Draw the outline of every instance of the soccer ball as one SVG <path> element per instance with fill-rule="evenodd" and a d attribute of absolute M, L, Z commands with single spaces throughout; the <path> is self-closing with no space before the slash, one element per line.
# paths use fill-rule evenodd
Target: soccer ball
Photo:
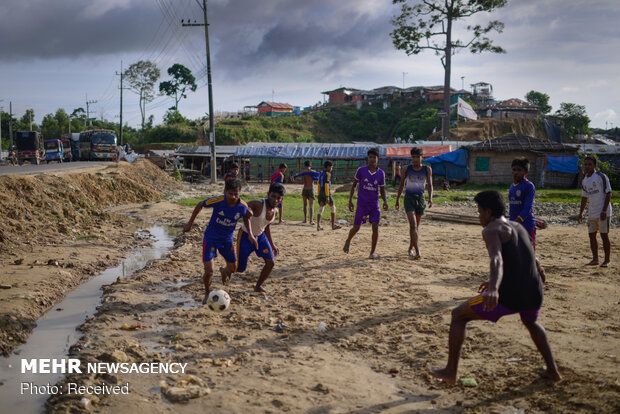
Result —
<path fill-rule="evenodd" d="M 216 312 L 220 312 L 224 311 L 229 308 L 230 302 L 230 297 L 228 293 L 223 290 L 212 290 L 209 294 L 207 301 L 207 305 L 209 309 Z"/>

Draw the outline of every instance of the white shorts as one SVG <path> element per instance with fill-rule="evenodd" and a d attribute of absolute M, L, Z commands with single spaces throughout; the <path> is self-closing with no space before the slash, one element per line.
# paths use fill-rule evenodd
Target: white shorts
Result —
<path fill-rule="evenodd" d="M 595 233 L 598 231 L 601 233 L 609 233 L 610 223 L 610 217 L 605 218 L 607 219 L 601 221 L 599 218 L 592 219 L 588 219 L 587 223 L 588 229 L 588 233 Z"/>

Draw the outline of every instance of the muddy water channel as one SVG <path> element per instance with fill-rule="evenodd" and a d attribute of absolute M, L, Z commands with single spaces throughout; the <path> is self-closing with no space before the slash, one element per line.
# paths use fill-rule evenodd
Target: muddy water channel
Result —
<path fill-rule="evenodd" d="M 43 412 L 45 402 L 51 393 L 57 392 L 55 385 L 64 375 L 64 371 L 58 366 L 56 370 L 51 364 L 44 368 L 52 373 L 39 373 L 41 359 L 68 359 L 69 348 L 79 340 L 81 334 L 75 329 L 96 312 L 96 308 L 100 303 L 102 294 L 101 287 L 114 282 L 119 278 L 127 277 L 146 266 L 148 262 L 164 257 L 173 245 L 173 240 L 177 231 L 164 226 L 154 225 L 139 231 L 143 236 L 153 238 L 153 243 L 151 247 L 137 250 L 117 267 L 107 269 L 94 278 L 83 284 L 67 295 L 63 301 L 52 308 L 38 320 L 37 326 L 29 337 L 27 343 L 16 349 L 10 357 L 0 359 L 0 412 L 14 414 Z M 37 373 L 30 372 L 32 367 L 22 374 L 22 364 L 35 360 L 37 365 Z"/>

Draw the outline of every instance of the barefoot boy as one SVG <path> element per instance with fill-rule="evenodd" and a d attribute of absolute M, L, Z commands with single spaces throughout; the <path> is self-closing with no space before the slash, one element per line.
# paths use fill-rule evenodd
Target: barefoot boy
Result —
<path fill-rule="evenodd" d="M 233 178 L 225 182 L 224 195 L 209 198 L 202 201 L 197 204 L 188 223 L 183 228 L 184 233 L 190 231 L 196 217 L 203 207 L 214 208 L 203 238 L 203 259 L 204 269 L 203 280 L 205 288 L 204 305 L 207 300 L 215 267 L 214 260 L 217 256 L 218 250 L 228 264 L 220 269 L 223 284 L 227 285 L 231 274 L 236 270 L 236 257 L 233 242 L 233 234 L 238 220 L 242 217 L 245 226 L 251 231 L 251 226 L 249 219 L 253 214 L 246 203 L 240 199 L 241 183 L 239 179 Z M 250 235 L 249 239 L 252 244 L 257 245 L 256 239 Z"/>
<path fill-rule="evenodd" d="M 277 183 L 284 184 L 285 180 L 285 176 L 284 173 L 288 167 L 286 163 L 281 163 L 278 170 L 271 175 L 270 184 Z M 279 217 L 278 224 L 282 224 L 283 205 L 281 201 L 278 206 L 279 213 Z"/>
<path fill-rule="evenodd" d="M 284 197 L 285 189 L 283 185 L 279 183 L 275 183 L 270 186 L 267 199 L 249 201 L 248 206 L 252 213 L 250 220 L 253 234 L 257 241 L 257 247 L 249 238 L 249 232 L 246 226 L 242 225 L 239 231 L 237 239 L 237 272 L 243 272 L 246 270 L 249 257 L 253 251 L 259 257 L 263 259 L 265 263 L 255 286 L 254 290 L 258 292 L 266 293 L 262 285 L 270 274 L 274 266 L 274 256 L 279 255 L 279 250 L 273 241 L 270 231 L 270 224 L 276 219 L 277 207 Z"/>
<path fill-rule="evenodd" d="M 450 384 L 455 384 L 457 379 L 457 371 L 461 347 L 465 337 L 466 326 L 469 321 L 482 319 L 497 322 L 502 316 L 519 313 L 522 322 L 528 330 L 532 339 L 545 361 L 547 368 L 545 375 L 556 382 L 561 379 L 548 342 L 544 328 L 537 321 L 543 298 L 542 282 L 536 268 L 532 244 L 524 227 L 505 218 L 505 206 L 503 198 L 499 192 L 491 190 L 478 193 L 474 199 L 477 203 L 480 223 L 484 228 L 482 233 L 490 258 L 490 279 L 478 288 L 483 293 L 463 303 L 452 311 L 449 338 L 449 352 L 447 366 L 443 369 L 432 371 L 432 375 Z"/>
<path fill-rule="evenodd" d="M 427 187 L 429 197 L 428 202 L 428 208 L 432 207 L 433 190 L 432 175 L 432 170 L 430 166 L 424 166 L 421 164 L 422 158 L 422 151 L 415 147 L 410 150 L 412 162 L 406 169 L 404 180 L 402 180 L 399 187 L 396 200 L 395 209 L 399 210 L 399 200 L 404 187 L 406 190 L 404 202 L 405 209 L 409 224 L 410 236 L 410 242 L 408 251 L 409 257 L 415 260 L 421 259 L 420 250 L 418 245 L 419 227 L 420 221 L 426 207 L 426 202 L 424 198 L 424 191 Z"/>
<path fill-rule="evenodd" d="M 373 148 L 367 152 L 367 166 L 358 168 L 351 188 L 349 200 L 349 211 L 354 212 L 354 206 L 352 200 L 357 184 L 359 183 L 358 197 L 355 212 L 354 225 L 351 229 L 343 249 L 345 253 L 349 252 L 350 244 L 352 239 L 359 230 L 361 225 L 369 220 L 372 226 L 372 233 L 371 250 L 369 258 L 374 259 L 381 258 L 375 252 L 378 239 L 378 232 L 381 210 L 379 204 L 379 192 L 383 201 L 383 207 L 386 211 L 388 208 L 384 186 L 385 186 L 385 172 L 378 167 L 379 154 L 378 150 Z"/>
<path fill-rule="evenodd" d="M 331 226 L 333 231 L 342 227 L 335 225 L 335 212 L 336 210 L 334 202 L 331 195 L 331 173 L 333 166 L 332 161 L 325 161 L 324 168 L 319 177 L 319 193 L 318 195 L 319 209 L 317 217 L 317 231 L 323 230 L 320 224 L 322 215 L 326 204 L 330 205 L 331 211 Z"/>
<path fill-rule="evenodd" d="M 319 172 L 312 170 L 310 161 L 306 160 L 304 163 L 305 170 L 299 174 L 295 175 L 294 178 L 302 177 L 303 185 L 302 193 L 304 217 L 303 224 L 308 223 L 308 203 L 309 205 L 310 217 L 309 222 L 312 226 L 314 223 L 313 219 L 315 198 L 314 193 L 314 183 L 319 179 Z"/>
<path fill-rule="evenodd" d="M 603 243 L 604 253 L 605 258 L 600 267 L 608 267 L 610 263 L 610 255 L 611 247 L 609 237 L 610 222 L 612 213 L 611 201 L 611 187 L 608 177 L 604 174 L 596 170 L 597 160 L 591 156 L 586 156 L 584 160 L 584 171 L 585 175 L 582 181 L 582 194 L 580 210 L 578 221 L 582 223 L 585 206 L 589 203 L 589 208 L 587 224 L 592 254 L 592 261 L 587 264 L 592 266 L 599 265 L 598 252 L 598 245 L 596 237 L 597 231 L 600 232 Z"/>

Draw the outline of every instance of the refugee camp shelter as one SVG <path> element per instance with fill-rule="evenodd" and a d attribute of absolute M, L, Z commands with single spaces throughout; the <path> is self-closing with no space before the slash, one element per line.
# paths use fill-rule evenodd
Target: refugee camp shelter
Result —
<path fill-rule="evenodd" d="M 210 167 L 211 153 L 210 146 L 182 146 L 176 147 L 174 154 L 182 159 L 183 169 L 188 170 L 198 171 L 202 176 L 210 176 Z M 228 171 L 228 165 L 232 162 L 231 158 L 234 154 L 237 146 L 224 146 L 216 145 L 216 157 L 217 173 L 220 177 Z"/>
<path fill-rule="evenodd" d="M 459 149 L 454 151 L 448 152 L 424 159 L 424 163 L 431 166 L 434 179 L 435 178 L 443 177 L 449 181 L 455 181 L 464 182 L 468 177 L 468 151 L 465 149 Z"/>
<path fill-rule="evenodd" d="M 578 162 L 577 149 L 571 146 L 517 134 L 510 134 L 505 136 L 464 147 L 469 152 L 468 169 L 469 174 L 468 183 L 481 185 L 490 184 L 503 184 L 508 185 L 512 183 L 511 163 L 516 157 L 524 156 L 530 160 L 530 170 L 528 177 L 538 187 L 570 187 L 576 185 L 576 180 L 578 169 Z"/>

